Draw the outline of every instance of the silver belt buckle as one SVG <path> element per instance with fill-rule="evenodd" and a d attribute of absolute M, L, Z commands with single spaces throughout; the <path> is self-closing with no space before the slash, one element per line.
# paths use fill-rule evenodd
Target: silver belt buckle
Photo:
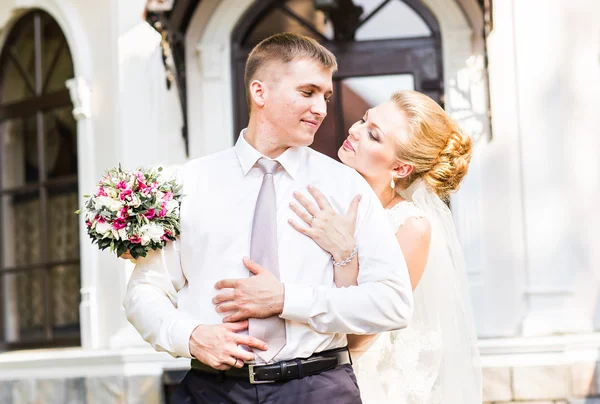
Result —
<path fill-rule="evenodd" d="M 250 364 L 248 365 L 249 373 L 249 382 L 252 384 L 259 384 L 274 383 L 275 381 L 276 380 L 264 381 L 257 381 L 255 380 L 254 367 L 258 365 Z"/>

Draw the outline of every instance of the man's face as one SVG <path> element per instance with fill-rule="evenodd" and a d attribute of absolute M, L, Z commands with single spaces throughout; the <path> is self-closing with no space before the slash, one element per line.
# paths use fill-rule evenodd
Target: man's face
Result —
<path fill-rule="evenodd" d="M 265 81 L 266 86 L 264 112 L 264 118 L 269 121 L 276 130 L 277 141 L 282 147 L 301 146 L 308 146 L 313 143 L 315 134 L 327 114 L 327 102 L 332 93 L 332 69 L 324 67 L 314 60 L 304 58 L 292 61 L 286 64 L 280 63 L 275 63 L 268 67 L 268 76 Z"/>

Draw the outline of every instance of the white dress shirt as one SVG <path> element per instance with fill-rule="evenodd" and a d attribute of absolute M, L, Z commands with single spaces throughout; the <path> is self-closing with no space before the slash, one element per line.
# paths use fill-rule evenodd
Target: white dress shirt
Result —
<path fill-rule="evenodd" d="M 281 281 L 285 287 L 284 307 L 281 315 L 286 321 L 287 344 L 273 361 L 309 356 L 317 352 L 347 345 L 345 334 L 372 334 L 406 327 L 412 314 L 412 290 L 405 261 L 383 208 L 370 186 L 357 172 L 310 148 L 294 146 L 275 159 L 282 165 L 274 175 L 277 202 L 278 252 Z M 184 198 L 181 207 L 181 234 L 179 239 L 139 260 L 129 282 L 124 304 L 128 318 L 144 339 L 157 350 L 167 352 L 174 356 L 190 357 L 189 339 L 192 332 L 199 324 L 220 324 L 225 314 L 216 312 L 212 299 L 218 292 L 213 285 L 221 279 L 246 278 L 250 274 L 241 261 L 243 256 L 249 256 L 251 229 L 255 205 L 262 180 L 262 172 L 255 164 L 262 155 L 244 140 L 244 130 L 233 148 L 188 162 L 180 170 L 179 175 L 183 185 Z M 289 207 L 295 190 L 310 196 L 305 187 L 310 184 L 316 186 L 327 198 L 336 211 L 345 213 L 354 196 L 362 193 L 355 234 L 360 268 L 357 287 L 335 288 L 331 256 L 310 239 L 289 226 L 288 218 L 303 223 Z"/>

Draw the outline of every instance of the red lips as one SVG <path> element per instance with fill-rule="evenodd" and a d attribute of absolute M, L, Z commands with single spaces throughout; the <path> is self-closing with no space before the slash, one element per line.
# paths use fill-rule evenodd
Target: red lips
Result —
<path fill-rule="evenodd" d="M 351 151 L 355 151 L 351 143 L 346 139 L 343 143 L 343 147 L 346 149 Z"/>

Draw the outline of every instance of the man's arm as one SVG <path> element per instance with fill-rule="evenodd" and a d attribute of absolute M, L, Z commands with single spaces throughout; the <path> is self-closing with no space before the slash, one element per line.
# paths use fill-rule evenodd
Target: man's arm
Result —
<path fill-rule="evenodd" d="M 178 241 L 168 243 L 162 250 L 150 251 L 146 257 L 138 259 L 135 269 L 129 281 L 124 302 L 127 318 L 145 340 L 149 343 L 158 351 L 165 351 L 176 357 L 191 357 L 189 346 L 189 338 L 194 330 L 200 323 L 184 312 L 177 310 L 177 293 L 185 284 L 186 280 L 181 267 L 178 246 Z"/>
<path fill-rule="evenodd" d="M 124 304 L 128 320 L 132 323 L 144 339 L 158 351 L 165 351 L 175 357 L 194 357 L 217 370 L 226 370 L 234 366 L 239 368 L 243 366 L 245 361 L 254 360 L 254 354 L 238 347 L 244 345 L 263 350 L 267 349 L 266 344 L 256 338 L 238 333 L 248 328 L 248 322 L 241 322 L 234 324 L 202 324 L 187 313 L 177 308 L 177 293 L 185 284 L 186 280 L 181 268 L 177 241 L 168 243 L 163 250 L 149 252 L 147 257 L 140 259 L 129 282 Z"/>

